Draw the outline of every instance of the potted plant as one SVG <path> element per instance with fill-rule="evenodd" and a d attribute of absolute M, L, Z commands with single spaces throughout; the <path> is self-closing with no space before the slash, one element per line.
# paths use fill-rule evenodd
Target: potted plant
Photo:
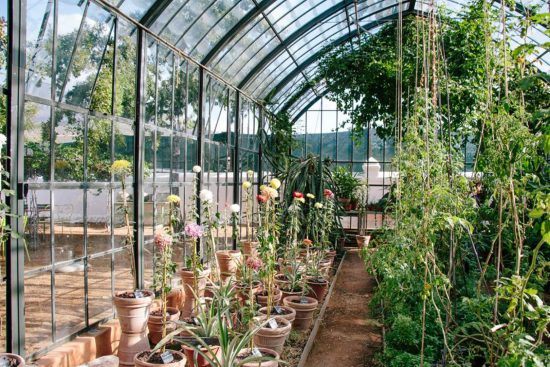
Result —
<path fill-rule="evenodd" d="M 292 326 L 290 321 L 283 317 L 277 316 L 271 317 L 268 315 L 264 316 L 259 316 L 256 321 L 261 323 L 254 335 L 254 344 L 259 347 L 270 349 L 280 353 L 282 352 L 284 345 L 290 333 Z"/>
<path fill-rule="evenodd" d="M 317 299 L 320 303 L 324 298 L 328 289 L 329 284 L 328 280 L 324 276 L 324 270 L 322 264 L 324 260 L 324 253 L 321 251 L 314 251 L 310 256 L 309 260 L 307 264 L 306 279 L 306 283 L 309 291 L 307 296 Z"/>
<path fill-rule="evenodd" d="M 254 240 L 253 214 L 253 202 L 252 183 L 254 176 L 254 172 L 251 170 L 247 170 L 247 180 L 242 183 L 242 187 L 244 191 L 245 211 L 245 215 L 244 215 L 246 227 L 246 240 L 242 242 L 243 248 L 243 253 L 245 257 L 252 256 L 258 256 L 257 249 L 259 244 L 258 241 Z"/>
<path fill-rule="evenodd" d="M 334 173 L 333 178 L 336 188 L 336 195 L 344 207 L 344 210 L 352 210 L 352 205 L 353 193 L 355 189 L 358 184 L 357 178 L 348 170 L 344 167 L 341 166 L 336 169 Z"/>
<path fill-rule="evenodd" d="M 242 255 L 240 250 L 229 250 L 225 249 L 216 251 L 216 259 L 218 264 L 220 276 L 220 280 L 224 282 L 235 277 L 240 264 L 242 263 Z M 237 222 L 235 217 L 237 216 L 240 211 L 240 206 L 237 204 L 232 204 L 230 210 L 231 208 L 231 214 L 233 218 L 233 223 Z"/>
<path fill-rule="evenodd" d="M 358 230 L 359 232 L 356 236 L 357 244 L 360 249 L 368 245 L 370 237 L 367 233 L 367 221 L 368 199 L 368 183 L 365 178 L 354 190 L 354 196 L 357 201 L 358 219 Z"/>
<path fill-rule="evenodd" d="M 25 365 L 25 360 L 20 356 L 16 354 L 8 353 L 0 353 L 0 366 L 17 367 L 24 367 Z"/>
<path fill-rule="evenodd" d="M 310 297 L 297 295 L 292 295 L 294 296 L 289 296 L 284 299 L 283 302 L 285 306 L 292 308 L 296 311 L 296 317 L 292 325 L 295 330 L 303 331 L 308 330 L 312 322 L 313 314 L 316 309 L 318 305 L 318 301 L 314 298 Z"/>
<path fill-rule="evenodd" d="M 155 249 L 154 260 L 155 264 L 154 283 L 160 294 L 161 304 L 161 308 L 151 312 L 148 322 L 149 335 L 149 339 L 152 344 L 157 343 L 166 336 L 168 328 L 173 329 L 174 327 L 173 321 L 178 320 L 181 312 L 176 308 L 168 307 L 167 297 L 171 289 L 171 280 L 176 268 L 176 264 L 172 260 L 172 248 L 173 238 L 171 234 L 167 233 L 164 228 L 160 228 L 154 235 L 154 241 Z"/>

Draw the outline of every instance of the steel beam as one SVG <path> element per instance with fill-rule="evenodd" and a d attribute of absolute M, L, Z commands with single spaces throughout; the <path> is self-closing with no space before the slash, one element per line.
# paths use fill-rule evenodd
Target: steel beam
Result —
<path fill-rule="evenodd" d="M 235 141 L 233 159 L 233 203 L 240 203 L 240 184 L 239 180 L 240 176 L 239 174 L 240 168 L 240 140 L 241 112 L 241 94 L 237 89 L 235 101 L 236 102 L 235 135 Z M 237 241 L 233 241 L 233 250 L 237 249 Z M 238 236 L 240 236 L 240 232 L 239 230 Z"/>

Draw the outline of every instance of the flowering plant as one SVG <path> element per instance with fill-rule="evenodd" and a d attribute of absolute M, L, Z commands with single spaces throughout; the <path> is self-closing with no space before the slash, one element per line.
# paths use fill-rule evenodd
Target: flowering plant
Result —
<path fill-rule="evenodd" d="M 208 263 L 213 270 L 212 273 L 213 275 L 217 274 L 216 270 L 217 266 L 217 262 L 215 258 L 216 245 L 215 234 L 215 230 L 219 228 L 220 216 L 220 212 L 213 213 L 213 208 L 214 202 L 213 194 L 210 190 L 204 189 L 199 192 L 199 197 L 201 204 L 203 221 L 201 222 L 204 229 L 205 245 L 205 257 Z"/>
<path fill-rule="evenodd" d="M 153 282 L 155 291 L 160 291 L 163 322 L 162 329 L 162 338 L 166 337 L 167 296 L 171 289 L 171 280 L 176 270 L 176 264 L 172 259 L 173 246 L 172 248 L 173 238 L 170 234 L 166 232 L 165 228 L 160 228 L 155 233 L 154 238 L 155 254 L 154 258 L 155 264 L 155 270 Z"/>
<path fill-rule="evenodd" d="M 124 222 L 126 230 L 126 234 L 122 245 L 128 250 L 132 276 L 134 280 L 134 285 L 136 282 L 136 274 L 134 261 L 133 244 L 134 240 L 130 220 L 129 213 L 130 213 L 128 201 L 129 195 L 126 191 L 126 177 L 132 173 L 132 166 L 130 162 L 126 160 L 115 160 L 111 166 L 111 172 L 115 177 L 118 176 L 121 184 L 121 192 L 122 204 L 121 208 L 124 218 Z"/>
<path fill-rule="evenodd" d="M 172 194 L 167 196 L 166 200 L 169 204 L 169 232 L 173 235 L 177 235 L 181 230 L 182 221 L 183 222 L 180 209 L 181 200 L 179 196 Z"/>
<path fill-rule="evenodd" d="M 246 232 L 246 237 L 248 242 L 251 242 L 253 234 L 252 231 L 253 230 L 251 225 L 252 223 L 253 201 L 252 187 L 252 183 L 254 172 L 250 170 L 247 173 L 247 180 L 243 182 L 242 187 L 244 191 L 245 210 Z"/>

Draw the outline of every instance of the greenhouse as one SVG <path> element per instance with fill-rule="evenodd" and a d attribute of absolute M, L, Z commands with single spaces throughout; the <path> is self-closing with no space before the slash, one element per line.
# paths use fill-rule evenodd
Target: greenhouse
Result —
<path fill-rule="evenodd" d="M 541 0 L 0 0 L 0 231 L 0 366 L 89 367 L 141 366 L 198 367 L 430 367 L 550 367 L 550 2 Z"/>

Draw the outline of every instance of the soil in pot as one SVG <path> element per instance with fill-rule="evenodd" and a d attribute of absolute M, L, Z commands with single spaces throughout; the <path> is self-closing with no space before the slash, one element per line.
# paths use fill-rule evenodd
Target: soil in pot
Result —
<path fill-rule="evenodd" d="M 162 333 L 163 323 L 164 317 L 161 309 L 158 309 L 151 312 L 149 316 L 148 324 L 149 336 L 149 340 L 152 345 L 156 345 L 162 338 Z M 180 316 L 180 312 L 177 308 L 167 307 L 166 312 L 167 312 L 166 319 L 166 330 L 167 334 L 175 330 L 176 328 L 174 321 L 178 320 Z"/>
<path fill-rule="evenodd" d="M 164 362 L 163 358 L 163 353 L 160 351 L 153 352 L 149 351 L 144 351 L 135 355 L 134 362 L 136 367 L 145 367 L 156 366 L 160 365 L 168 367 L 184 367 L 186 363 L 186 358 L 184 354 L 178 351 L 170 350 L 165 352 L 164 357 L 169 359 L 171 354 L 172 362 Z"/>
<path fill-rule="evenodd" d="M 293 328 L 296 330 L 303 331 L 308 330 L 312 322 L 313 318 L 313 314 L 316 309 L 318 305 L 318 301 L 315 298 L 298 296 L 289 296 L 283 300 L 284 305 L 293 308 L 296 312 L 296 317 L 293 323 Z"/>
<path fill-rule="evenodd" d="M 270 313 L 270 317 L 274 316 L 278 316 L 286 319 L 292 324 L 295 318 L 296 314 L 295 310 L 289 307 L 285 306 L 276 306 L 271 309 Z M 267 316 L 267 307 L 263 307 L 258 310 L 259 314 L 263 316 Z"/>
<path fill-rule="evenodd" d="M 273 350 L 265 348 L 256 348 L 260 353 L 262 357 L 269 357 L 275 359 L 273 360 L 264 361 L 258 362 L 253 362 L 245 363 L 240 366 L 245 367 L 278 367 L 279 353 Z M 245 348 L 239 354 L 236 358 L 238 362 L 242 362 L 241 361 L 254 355 L 251 349 Z"/>
<path fill-rule="evenodd" d="M 114 301 L 117 310 L 117 314 L 121 327 L 122 332 L 135 334 L 145 332 L 150 306 L 154 297 L 154 293 L 151 291 L 144 290 L 142 291 L 128 291 L 115 294 Z"/>
<path fill-rule="evenodd" d="M 8 367 L 24 367 L 25 363 L 24 359 L 20 356 L 15 354 L 9 353 L 0 353 L 0 365 L 2 365 Z"/>
<path fill-rule="evenodd" d="M 272 323 L 270 322 L 258 330 L 254 337 L 254 346 L 271 349 L 279 353 L 283 351 L 284 344 L 290 333 L 292 325 L 289 321 L 281 317 L 275 317 L 271 318 L 275 321 L 277 328 L 272 328 Z M 266 318 L 264 317 L 260 317 L 258 322 L 265 322 Z"/>
<path fill-rule="evenodd" d="M 259 305 L 263 307 L 266 307 L 268 303 L 268 292 L 264 290 L 256 294 L 256 300 Z M 282 297 L 282 293 L 280 289 L 276 288 L 272 291 L 272 305 L 277 305 L 279 304 Z"/>
<path fill-rule="evenodd" d="M 307 279 L 307 284 L 309 288 L 308 297 L 316 298 L 318 302 L 321 302 L 324 298 L 328 290 L 329 282 L 325 278 L 321 277 L 313 277 Z"/>

